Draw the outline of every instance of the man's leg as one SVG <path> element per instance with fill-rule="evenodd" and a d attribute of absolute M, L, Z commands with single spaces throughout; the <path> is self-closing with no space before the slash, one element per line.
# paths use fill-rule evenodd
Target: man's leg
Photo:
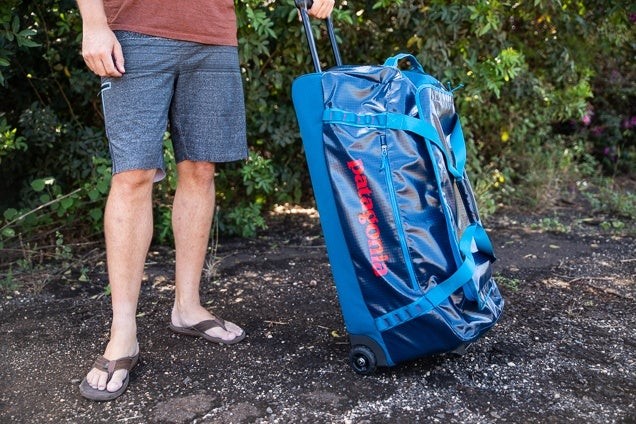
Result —
<path fill-rule="evenodd" d="M 176 252 L 176 280 L 175 301 L 172 313 L 172 324 L 179 327 L 192 326 L 202 321 L 213 318 L 212 314 L 201 305 L 199 293 L 200 281 L 207 250 L 215 203 L 215 194 L 214 177 L 215 167 L 213 163 L 205 162 L 195 162 L 186 160 L 177 164 L 178 182 L 173 207 L 172 218 Z M 229 341 L 242 334 L 242 329 L 233 323 L 226 321 L 226 331 L 218 327 L 208 330 L 207 334 Z"/>
<path fill-rule="evenodd" d="M 135 170 L 120 173 L 113 176 L 105 211 L 104 223 L 107 257 L 107 263 L 113 312 L 110 339 L 103 356 L 109 360 L 135 355 L 138 351 L 136 328 L 136 311 L 146 255 L 151 241 L 153 229 L 152 212 L 152 194 L 153 180 L 156 170 Z M 127 370 L 117 370 L 107 384 L 107 373 L 93 368 L 86 377 L 87 381 L 92 387 L 113 392 L 120 388 L 126 376 Z"/>

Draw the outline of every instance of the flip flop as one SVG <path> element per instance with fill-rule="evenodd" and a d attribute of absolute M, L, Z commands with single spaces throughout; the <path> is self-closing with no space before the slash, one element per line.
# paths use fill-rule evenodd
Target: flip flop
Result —
<path fill-rule="evenodd" d="M 92 367 L 108 373 L 107 383 L 110 381 L 115 371 L 121 369 L 125 369 L 128 371 L 122 385 L 117 391 L 111 392 L 105 389 L 101 390 L 91 387 L 86 378 L 84 378 L 79 387 L 81 395 L 88 399 L 96 401 L 107 401 L 115 399 L 125 392 L 128 386 L 130 378 L 130 372 L 138 362 L 139 357 L 139 353 L 133 356 L 125 357 L 114 360 L 108 360 L 99 354 Z"/>
<path fill-rule="evenodd" d="M 187 327 L 181 327 L 170 324 L 169 328 L 176 333 L 196 337 L 201 337 L 209 341 L 221 344 L 230 345 L 235 344 L 243 340 L 247 334 L 243 330 L 240 335 L 231 340 L 226 340 L 222 338 L 208 335 L 206 331 L 213 328 L 219 327 L 226 331 L 225 322 L 223 319 L 218 318 L 214 318 L 209 320 L 204 320 L 193 326 Z"/>

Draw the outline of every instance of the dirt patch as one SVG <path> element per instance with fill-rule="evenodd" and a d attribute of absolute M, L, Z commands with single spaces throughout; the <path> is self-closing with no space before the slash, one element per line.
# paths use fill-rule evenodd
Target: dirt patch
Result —
<path fill-rule="evenodd" d="M 5 296 L 0 303 L 0 353 L 4 363 L 0 370 L 0 422 L 250 423 L 278 422 L 401 423 L 578 422 L 603 423 L 636 422 L 636 297 L 634 237 L 605 232 L 580 209 L 570 209 L 549 213 L 550 224 L 559 221 L 558 231 L 546 231 L 545 216 L 501 215 L 487 222 L 499 259 L 494 267 L 507 305 L 500 323 L 463 356 L 440 355 L 381 369 L 372 376 L 360 377 L 348 366 L 349 347 L 317 218 L 306 214 L 283 214 L 273 218 L 270 232 L 255 240 L 224 240 L 208 264 L 203 299 L 220 315 L 244 325 L 249 337 L 236 346 L 224 347 L 176 335 L 167 330 L 173 287 L 173 251 L 156 247 L 149 255 L 139 309 L 139 328 L 142 357 L 126 394 L 111 403 L 95 403 L 82 399 L 76 387 L 107 340 L 110 313 L 102 251 L 87 256 L 88 282 L 73 281 L 79 270 L 49 283 L 40 293 Z"/>

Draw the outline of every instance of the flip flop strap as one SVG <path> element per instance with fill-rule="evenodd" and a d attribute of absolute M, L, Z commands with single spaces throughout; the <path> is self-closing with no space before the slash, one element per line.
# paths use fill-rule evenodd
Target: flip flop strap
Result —
<path fill-rule="evenodd" d="M 93 367 L 108 373 L 108 382 L 112 377 L 113 374 L 116 370 L 123 369 L 129 370 L 133 367 L 137 357 L 126 357 L 115 360 L 109 360 L 100 355 L 99 355 L 95 361 Z"/>
<path fill-rule="evenodd" d="M 226 331 L 225 322 L 223 319 L 217 318 L 212 319 L 203 321 L 199 323 L 192 327 L 194 329 L 199 332 L 203 333 L 212 328 L 219 327 Z"/>

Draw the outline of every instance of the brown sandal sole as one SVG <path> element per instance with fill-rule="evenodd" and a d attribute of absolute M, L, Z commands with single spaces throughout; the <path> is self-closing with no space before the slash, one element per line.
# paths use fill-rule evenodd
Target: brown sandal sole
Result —
<path fill-rule="evenodd" d="M 173 332 L 194 337 L 200 337 L 211 342 L 228 345 L 233 345 L 243 340 L 246 335 L 245 331 L 231 340 L 226 340 L 219 337 L 210 336 L 205 332 L 209 329 L 219 327 L 227 331 L 225 327 L 225 322 L 221 319 L 216 318 L 216 319 L 202 321 L 193 326 L 187 327 L 181 327 L 170 324 L 169 327 Z"/>

